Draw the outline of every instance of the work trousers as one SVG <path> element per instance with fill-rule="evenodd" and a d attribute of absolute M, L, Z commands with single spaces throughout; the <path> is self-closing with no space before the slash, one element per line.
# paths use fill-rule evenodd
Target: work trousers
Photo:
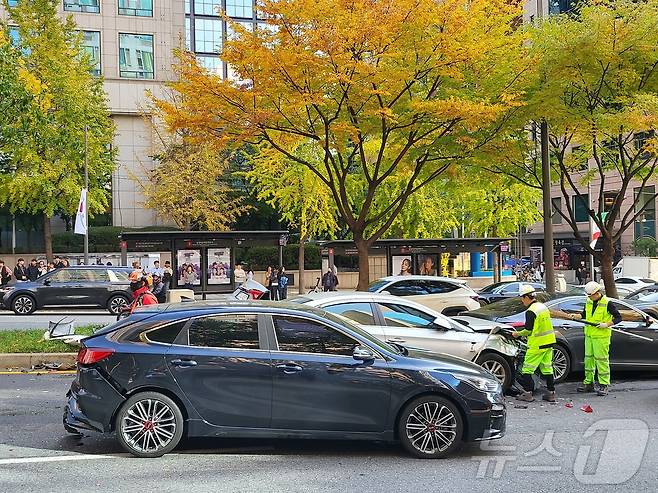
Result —
<path fill-rule="evenodd" d="M 585 350 L 584 363 L 585 371 L 584 384 L 593 384 L 595 377 L 595 371 L 598 375 L 598 383 L 601 385 L 610 385 L 610 370 L 609 359 L 610 337 L 598 337 L 596 338 L 585 336 Z"/>
<path fill-rule="evenodd" d="M 521 371 L 521 376 L 517 379 L 525 391 L 532 391 L 534 386 L 531 375 L 539 368 L 541 374 L 546 377 L 547 384 L 547 388 L 550 392 L 555 390 L 554 383 L 553 367 L 552 365 L 553 351 L 552 347 L 540 349 L 538 348 L 529 348 L 525 355 Z"/>

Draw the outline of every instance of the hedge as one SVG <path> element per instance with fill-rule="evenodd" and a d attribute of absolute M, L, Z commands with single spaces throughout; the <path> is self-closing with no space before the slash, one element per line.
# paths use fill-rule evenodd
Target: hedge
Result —
<path fill-rule="evenodd" d="M 236 251 L 236 261 L 247 265 L 254 270 L 265 270 L 269 266 L 278 266 L 279 260 L 278 247 L 274 246 L 257 246 L 240 248 Z M 321 269 L 321 258 L 319 245 L 313 244 L 307 244 L 305 248 L 305 260 L 304 264 L 306 269 Z M 294 270 L 298 269 L 298 253 L 299 245 L 295 244 L 290 244 L 284 247 L 283 256 L 283 263 L 286 268 L 290 270 Z"/>
<path fill-rule="evenodd" d="M 122 232 L 133 231 L 164 231 L 173 230 L 173 228 L 165 227 L 125 228 L 111 226 L 89 227 L 89 253 L 120 252 L 119 236 Z M 84 248 L 84 236 L 69 232 L 54 233 L 52 237 L 53 239 L 53 252 L 70 253 L 82 252 Z"/>

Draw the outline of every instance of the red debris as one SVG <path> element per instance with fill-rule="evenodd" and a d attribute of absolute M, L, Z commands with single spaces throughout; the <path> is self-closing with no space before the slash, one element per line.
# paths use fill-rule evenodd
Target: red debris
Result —
<path fill-rule="evenodd" d="M 573 403 L 571 402 L 569 402 L 565 404 L 565 407 L 568 408 L 573 408 Z"/>
<path fill-rule="evenodd" d="M 588 413 L 592 413 L 593 411 L 592 407 L 591 407 L 588 403 L 580 408 L 581 410 L 582 411 Z"/>

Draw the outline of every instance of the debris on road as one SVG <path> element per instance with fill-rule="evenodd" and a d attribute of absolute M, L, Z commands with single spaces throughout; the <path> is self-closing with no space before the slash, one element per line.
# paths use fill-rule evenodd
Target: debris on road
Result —
<path fill-rule="evenodd" d="M 592 407 L 588 404 L 586 404 L 580 408 L 580 410 L 586 413 L 592 413 L 593 411 Z"/>

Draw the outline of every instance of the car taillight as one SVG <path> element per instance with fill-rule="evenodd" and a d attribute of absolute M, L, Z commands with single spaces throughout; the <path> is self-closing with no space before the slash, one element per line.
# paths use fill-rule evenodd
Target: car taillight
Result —
<path fill-rule="evenodd" d="M 512 322 L 508 325 L 510 325 L 516 329 L 516 328 L 520 328 L 525 326 L 525 323 L 523 322 Z"/>
<path fill-rule="evenodd" d="M 106 349 L 88 348 L 84 347 L 79 350 L 77 357 L 77 362 L 82 365 L 88 365 L 96 363 L 108 357 L 115 352 L 110 349 Z"/>

